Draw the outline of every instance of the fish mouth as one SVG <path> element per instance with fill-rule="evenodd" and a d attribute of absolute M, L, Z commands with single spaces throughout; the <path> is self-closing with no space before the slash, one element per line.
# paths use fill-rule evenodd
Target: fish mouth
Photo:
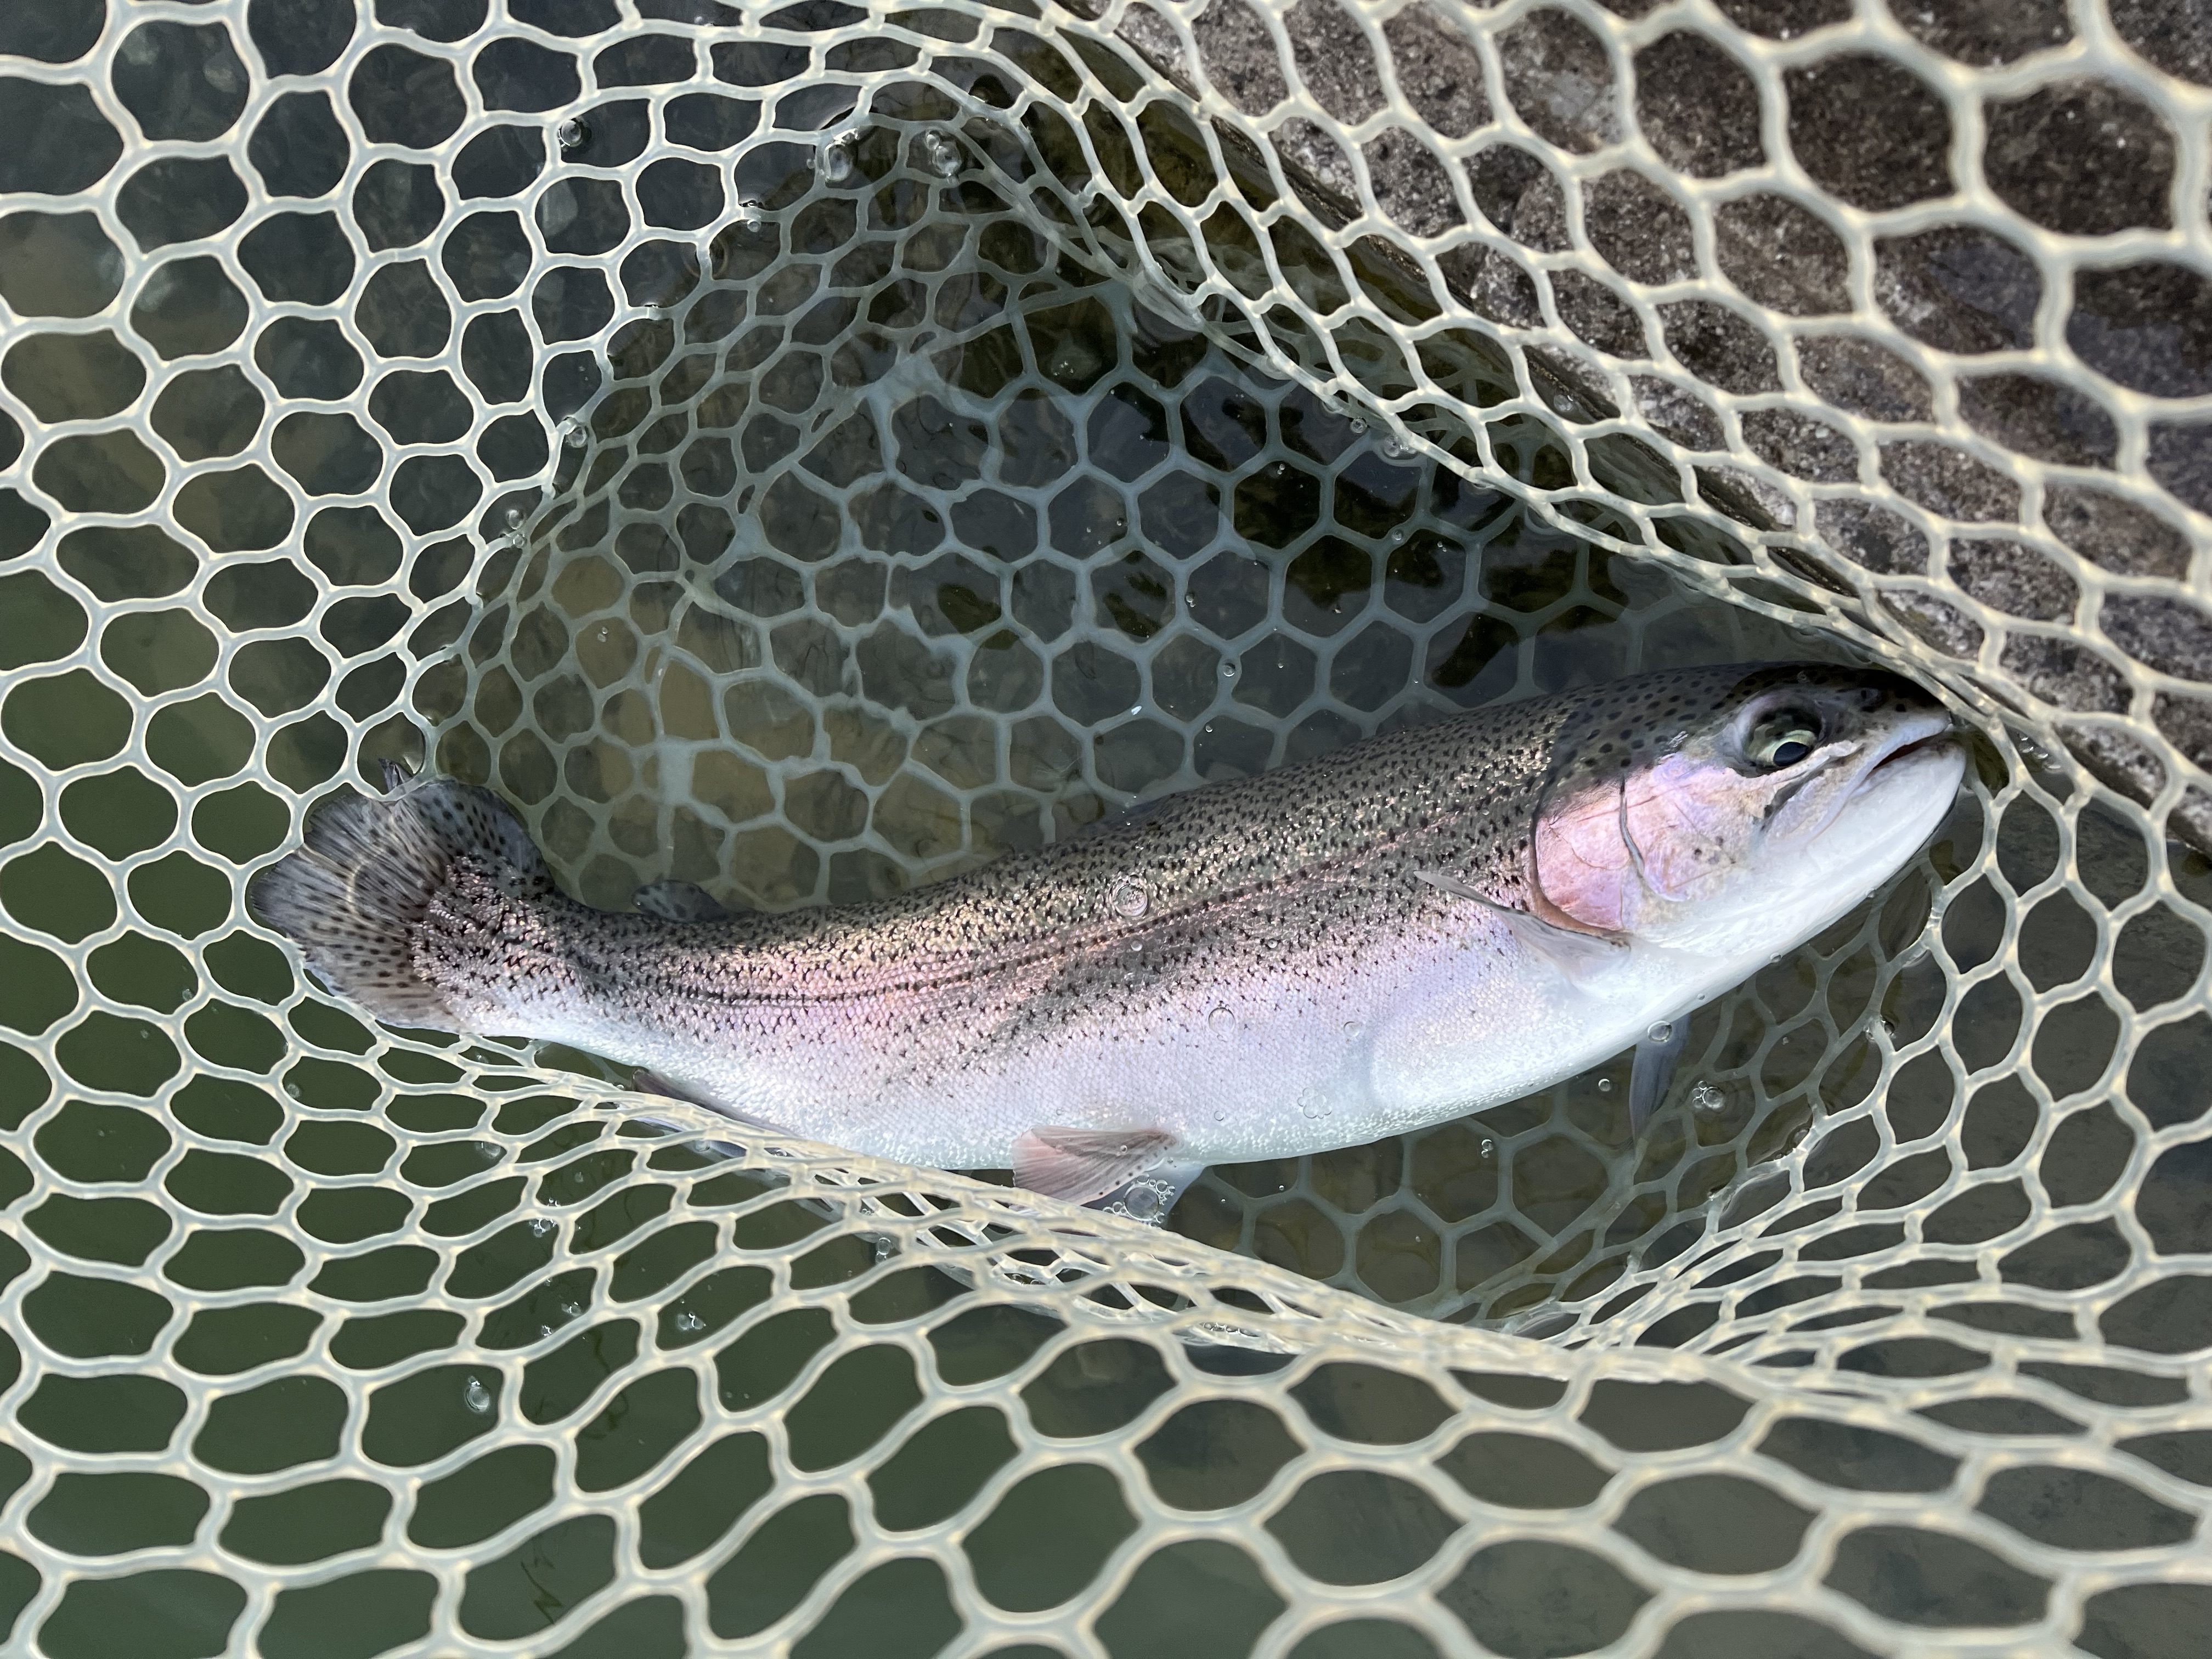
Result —
<path fill-rule="evenodd" d="M 1851 793 L 1855 794 L 1867 787 L 1881 772 L 1910 758 L 1932 754 L 1956 746 L 1955 729 L 1948 715 L 1939 711 L 1910 717 L 1901 721 L 1877 744 L 1861 769 L 1860 776 Z"/>
<path fill-rule="evenodd" d="M 1793 837 L 1814 838 L 1831 826 L 1847 806 L 1899 767 L 1920 757 L 1931 756 L 1956 747 L 1954 725 L 1947 714 L 1934 712 L 1906 717 L 1887 732 L 1867 750 L 1851 744 L 1833 756 L 1827 764 L 1778 793 L 1768 807 L 1768 822 L 1778 824 L 1795 819 L 1785 833 Z"/>

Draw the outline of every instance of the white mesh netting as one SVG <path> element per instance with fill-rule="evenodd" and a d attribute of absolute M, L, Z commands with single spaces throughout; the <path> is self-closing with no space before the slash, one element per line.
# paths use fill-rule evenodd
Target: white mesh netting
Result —
<path fill-rule="evenodd" d="M 2212 518 L 2212 21 L 2191 0 L 1510 0 L 1505 4 L 726 5 L 698 0 L 13 0 L 0 14 L 0 1612 L 10 1650 L 52 1656 L 793 1655 L 1817 1659 L 1936 1652 L 2183 1659 L 2212 1622 L 2212 1047 L 2203 934 L 2212 902 L 2212 633 L 2202 550 Z M 240 900 L 320 796 L 398 757 L 498 787 L 575 892 L 608 906 L 662 875 L 767 905 L 860 897 L 1453 706 L 1680 663 L 1882 653 L 1948 690 L 1982 733 L 1973 789 L 1924 856 L 1863 911 L 1699 1016 L 1668 1108 L 1631 1145 L 1618 1065 L 1460 1124 L 1322 1158 L 1212 1170 L 1158 1232 L 930 1173 L 638 1115 L 600 1060 L 370 1027 L 316 989 Z"/>

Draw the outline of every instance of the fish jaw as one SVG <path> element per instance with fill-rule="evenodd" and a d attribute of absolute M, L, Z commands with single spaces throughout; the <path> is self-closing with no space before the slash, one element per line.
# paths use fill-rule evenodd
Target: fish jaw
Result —
<path fill-rule="evenodd" d="M 1954 744 L 1938 744 L 1894 755 L 1875 769 L 1815 834 L 1764 860 L 1760 880 L 1717 901 L 1680 909 L 1645 930 L 1656 942 L 1680 949 L 1741 958 L 1747 975 L 1832 924 L 1887 882 L 1924 845 L 1951 810 L 1965 773 L 1966 753 Z"/>

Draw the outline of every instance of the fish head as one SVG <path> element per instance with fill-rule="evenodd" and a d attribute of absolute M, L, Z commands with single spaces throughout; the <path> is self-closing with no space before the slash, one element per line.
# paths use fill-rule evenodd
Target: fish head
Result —
<path fill-rule="evenodd" d="M 1650 675 L 1600 690 L 1562 726 L 1530 842 L 1531 906 L 1547 920 L 1581 931 L 1733 957 L 1786 951 L 1843 915 L 1887 880 L 1929 838 L 1954 802 L 1966 763 L 1948 712 L 1910 680 L 1881 670 L 1805 663 Z"/>

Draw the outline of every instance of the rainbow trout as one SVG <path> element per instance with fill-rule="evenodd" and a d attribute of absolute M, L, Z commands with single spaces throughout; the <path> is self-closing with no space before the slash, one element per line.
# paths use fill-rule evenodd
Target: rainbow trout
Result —
<path fill-rule="evenodd" d="M 1200 787 L 1099 830 L 879 902 L 777 914 L 724 914 L 696 890 L 663 883 L 640 896 L 649 914 L 598 912 L 562 895 L 517 818 L 486 789 L 392 775 L 392 793 L 325 805 L 296 850 L 255 878 L 249 902 L 336 991 L 392 1024 L 551 1039 L 649 1066 L 665 1090 L 750 1123 L 913 1164 L 1004 1169 L 1037 1192 L 1157 1216 L 1205 1164 L 1310 1153 L 1420 1127 L 1527 1093 L 1640 1044 L 1630 1105 L 1638 1127 L 1657 1102 L 1670 1033 L 1685 1015 L 1838 919 L 1890 878 L 1948 811 L 1965 765 L 1947 715 L 1922 691 L 1889 673 L 1814 664 L 1675 671 L 1469 713 L 1244 781 Z"/>

